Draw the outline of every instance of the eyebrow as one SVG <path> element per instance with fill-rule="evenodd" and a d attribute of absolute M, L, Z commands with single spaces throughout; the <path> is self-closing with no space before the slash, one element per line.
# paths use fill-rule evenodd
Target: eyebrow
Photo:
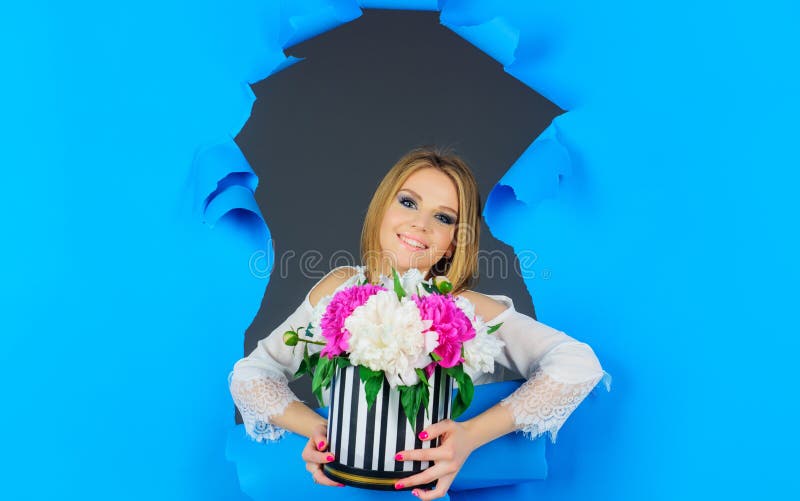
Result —
<path fill-rule="evenodd" d="M 419 194 L 412 190 L 407 188 L 402 188 L 401 191 L 406 191 L 410 193 L 420 200 L 421 201 L 423 200 L 421 196 Z M 458 214 L 457 211 L 449 207 L 445 206 L 440 206 L 440 208 L 448 210 L 452 212 L 456 215 Z"/>

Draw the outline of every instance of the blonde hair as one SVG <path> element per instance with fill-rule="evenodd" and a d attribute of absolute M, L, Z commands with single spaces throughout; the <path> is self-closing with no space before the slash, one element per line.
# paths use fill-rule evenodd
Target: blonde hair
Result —
<path fill-rule="evenodd" d="M 456 154 L 441 147 L 427 145 L 413 149 L 401 157 L 387 173 L 378 186 L 368 207 L 362 229 L 360 250 L 366 276 L 370 283 L 376 283 L 382 271 L 381 262 L 382 256 L 379 235 L 380 226 L 385 212 L 408 177 L 418 170 L 424 168 L 435 168 L 449 177 L 455 185 L 458 196 L 458 217 L 454 239 L 454 250 L 450 258 L 444 256 L 432 266 L 426 278 L 446 275 L 453 286 L 452 294 L 457 294 L 475 286 L 478 281 L 477 271 L 480 236 L 482 205 L 476 180 L 466 162 Z"/>

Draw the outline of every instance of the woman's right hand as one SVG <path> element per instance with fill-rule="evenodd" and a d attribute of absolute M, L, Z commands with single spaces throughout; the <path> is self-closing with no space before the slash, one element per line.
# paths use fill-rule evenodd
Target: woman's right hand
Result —
<path fill-rule="evenodd" d="M 334 457 L 332 453 L 327 451 L 329 445 L 327 439 L 327 425 L 321 424 L 313 428 L 311 436 L 302 453 L 302 457 L 306 464 L 306 468 L 312 475 L 314 481 L 318 484 L 323 485 L 343 487 L 345 485 L 336 482 L 328 478 L 322 471 L 322 465 L 333 461 Z"/>

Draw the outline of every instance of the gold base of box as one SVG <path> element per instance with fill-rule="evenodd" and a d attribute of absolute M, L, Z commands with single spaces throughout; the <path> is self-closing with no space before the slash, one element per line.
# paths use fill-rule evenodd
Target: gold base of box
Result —
<path fill-rule="evenodd" d="M 382 472 L 352 468 L 332 463 L 323 464 L 323 471 L 328 478 L 346 485 L 376 490 L 410 490 L 414 488 L 431 489 L 435 488 L 435 482 L 427 484 L 406 487 L 402 489 L 395 489 L 395 484 L 401 479 L 420 473 L 408 471 Z"/>

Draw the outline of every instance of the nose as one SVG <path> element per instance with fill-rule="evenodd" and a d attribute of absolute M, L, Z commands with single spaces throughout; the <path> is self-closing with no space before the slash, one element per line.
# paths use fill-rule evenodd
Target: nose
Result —
<path fill-rule="evenodd" d="M 418 213 L 412 222 L 412 227 L 417 228 L 422 231 L 427 231 L 427 220 L 424 214 Z"/>

